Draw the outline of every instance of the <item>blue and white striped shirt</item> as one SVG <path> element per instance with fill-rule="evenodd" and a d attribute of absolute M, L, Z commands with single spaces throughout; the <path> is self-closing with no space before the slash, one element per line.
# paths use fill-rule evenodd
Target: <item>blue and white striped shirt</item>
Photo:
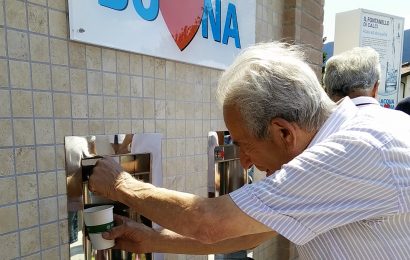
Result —
<path fill-rule="evenodd" d="M 359 110 L 349 98 L 345 98 L 319 131 L 305 151 L 284 166 L 274 174 L 260 181 L 232 192 L 230 196 L 240 209 L 250 216 L 286 237 L 296 244 L 301 259 L 410 259 L 410 117 L 401 112 L 383 108 L 377 105 L 362 106 Z"/>

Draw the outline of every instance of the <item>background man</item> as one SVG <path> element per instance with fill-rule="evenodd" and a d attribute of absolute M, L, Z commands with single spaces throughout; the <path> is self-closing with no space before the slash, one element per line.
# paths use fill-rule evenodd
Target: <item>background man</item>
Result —
<path fill-rule="evenodd" d="M 373 49 L 369 47 L 356 47 L 352 49 L 331 57 L 326 63 L 323 81 L 325 86 L 325 89 L 331 99 L 335 102 L 348 95 L 356 105 L 359 106 L 370 104 L 379 104 L 376 99 L 381 72 L 381 68 L 379 58 L 379 54 Z"/>

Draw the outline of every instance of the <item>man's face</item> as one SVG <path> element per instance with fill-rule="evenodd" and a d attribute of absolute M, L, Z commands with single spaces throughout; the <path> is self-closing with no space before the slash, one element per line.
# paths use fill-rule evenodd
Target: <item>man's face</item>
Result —
<path fill-rule="evenodd" d="M 277 170 L 280 169 L 282 165 L 288 162 L 296 156 L 293 149 L 289 149 L 289 145 L 287 142 L 286 136 L 282 136 L 281 132 L 275 129 L 271 130 L 268 139 L 262 139 L 256 138 L 250 134 L 248 130 L 245 128 L 245 124 L 239 111 L 236 107 L 231 106 L 227 107 L 224 107 L 224 117 L 225 123 L 235 144 L 239 147 L 241 164 L 246 170 L 253 165 L 262 171 L 266 171 L 268 177 Z M 278 136 L 274 136 L 276 132 Z M 271 127 L 275 128 L 276 126 Z"/>

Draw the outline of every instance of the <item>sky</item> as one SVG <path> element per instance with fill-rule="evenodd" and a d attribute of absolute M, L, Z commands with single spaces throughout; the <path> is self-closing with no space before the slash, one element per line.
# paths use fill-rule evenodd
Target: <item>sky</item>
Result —
<path fill-rule="evenodd" d="M 361 8 L 388 14 L 405 18 L 404 30 L 410 29 L 410 0 L 325 0 L 324 11 L 324 29 L 323 36 L 327 38 L 326 42 L 332 42 L 334 39 L 335 17 L 336 13 L 344 12 Z"/>

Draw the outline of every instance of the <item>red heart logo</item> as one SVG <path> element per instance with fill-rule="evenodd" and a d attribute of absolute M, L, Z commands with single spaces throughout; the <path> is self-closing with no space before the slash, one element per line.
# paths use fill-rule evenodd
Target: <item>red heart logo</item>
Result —
<path fill-rule="evenodd" d="M 196 34 L 199 28 L 202 19 L 203 9 L 204 0 L 160 0 L 160 8 L 162 15 L 169 30 L 174 40 L 178 46 L 182 52 L 189 44 Z"/>

